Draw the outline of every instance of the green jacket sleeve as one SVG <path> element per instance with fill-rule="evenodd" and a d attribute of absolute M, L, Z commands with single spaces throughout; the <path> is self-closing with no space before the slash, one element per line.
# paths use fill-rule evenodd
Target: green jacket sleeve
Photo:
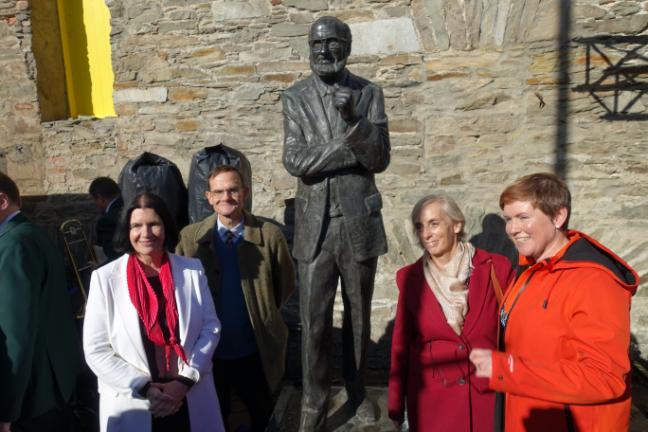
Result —
<path fill-rule="evenodd" d="M 37 312 L 44 270 L 43 263 L 35 245 L 27 237 L 14 240 L 6 241 L 0 247 L 0 325 L 0 346 L 0 421 L 14 421 L 19 418 L 24 396 L 29 382 L 32 360 L 36 347 L 36 332 L 39 316 Z"/>

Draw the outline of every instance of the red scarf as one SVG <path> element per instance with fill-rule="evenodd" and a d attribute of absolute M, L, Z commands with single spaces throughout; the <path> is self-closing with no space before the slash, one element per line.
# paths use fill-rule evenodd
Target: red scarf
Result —
<path fill-rule="evenodd" d="M 148 339 L 158 346 L 164 346 L 165 352 L 166 366 L 169 370 L 171 348 L 187 364 L 187 359 L 184 351 L 180 344 L 175 331 L 178 323 L 178 315 L 175 297 L 175 292 L 168 254 L 163 255 L 159 276 L 166 305 L 165 309 L 166 325 L 170 338 L 166 339 L 158 318 L 158 302 L 156 294 L 148 280 L 140 262 L 134 255 L 129 255 L 127 266 L 127 281 L 130 298 L 144 326 Z"/>

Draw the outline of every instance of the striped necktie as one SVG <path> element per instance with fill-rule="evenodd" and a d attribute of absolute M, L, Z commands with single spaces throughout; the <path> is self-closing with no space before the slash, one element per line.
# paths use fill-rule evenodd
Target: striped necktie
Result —
<path fill-rule="evenodd" d="M 225 233 L 225 243 L 228 248 L 230 248 L 233 246 L 235 238 L 235 234 L 230 230 L 227 230 Z"/>

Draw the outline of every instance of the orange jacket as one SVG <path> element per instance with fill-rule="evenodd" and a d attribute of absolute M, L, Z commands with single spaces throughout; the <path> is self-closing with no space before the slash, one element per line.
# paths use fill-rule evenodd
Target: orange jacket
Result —
<path fill-rule="evenodd" d="M 567 231 L 569 242 L 554 257 L 537 263 L 521 258 L 521 274 L 507 291 L 500 314 L 500 322 L 508 315 L 504 331 L 504 352 L 493 352 L 493 373 L 489 383 L 492 389 L 505 393 L 505 432 L 522 431 L 601 431 L 628 431 L 631 404 L 629 347 L 630 335 L 630 300 L 638 284 L 638 274 L 619 257 L 590 237 L 576 231 Z"/>

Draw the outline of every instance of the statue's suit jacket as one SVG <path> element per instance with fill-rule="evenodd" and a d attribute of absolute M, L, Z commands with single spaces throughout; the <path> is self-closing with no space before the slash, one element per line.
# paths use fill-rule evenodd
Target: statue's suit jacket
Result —
<path fill-rule="evenodd" d="M 74 326 L 74 315 L 70 304 L 62 256 L 44 231 L 33 224 L 20 212 L 0 230 L 0 421 L 16 421 L 20 419 L 31 419 L 57 407 L 61 400 L 68 401 L 75 387 L 77 375 L 81 369 L 81 352 L 79 338 Z"/>
<path fill-rule="evenodd" d="M 329 185 L 336 188 L 338 200 L 355 259 L 361 261 L 387 253 L 387 243 L 381 215 L 382 200 L 374 182 L 374 174 L 386 170 L 390 160 L 390 147 L 387 118 L 384 111 L 384 100 L 382 90 L 377 86 L 348 72 L 341 84 L 352 89 L 357 111 L 362 118 L 356 125 L 349 127 L 334 107 L 324 103 L 317 88 L 319 78 L 314 75 L 297 83 L 285 91 L 282 97 L 284 117 L 284 144 L 283 163 L 289 173 L 299 178 L 295 202 L 295 229 L 293 254 L 296 259 L 310 263 L 318 253 L 318 242 L 326 219 Z M 334 176 L 335 182 L 329 183 Z"/>

